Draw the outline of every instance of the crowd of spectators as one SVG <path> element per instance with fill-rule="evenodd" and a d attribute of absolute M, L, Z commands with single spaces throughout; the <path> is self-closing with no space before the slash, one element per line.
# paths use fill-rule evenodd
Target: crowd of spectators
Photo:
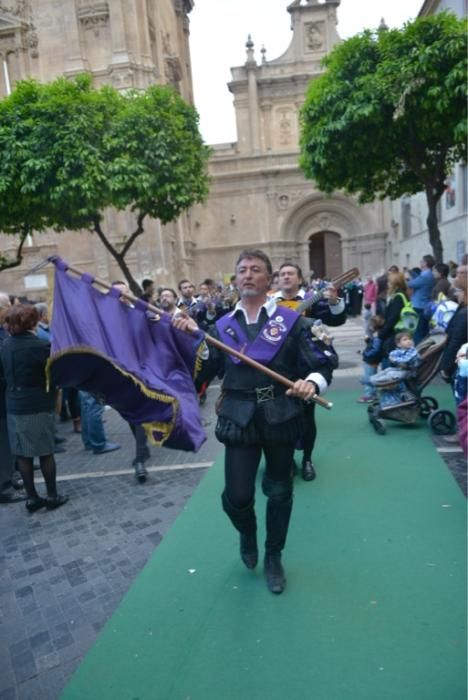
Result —
<path fill-rule="evenodd" d="M 57 493 L 54 453 L 64 450 L 57 433 L 57 420 L 72 420 L 74 432 L 81 433 L 84 448 L 94 455 L 117 450 L 121 446 L 106 439 L 102 416 L 105 406 L 98 396 L 71 388 L 60 391 L 46 386 L 45 367 L 50 350 L 51 330 L 48 305 L 43 302 L 36 303 L 0 292 L 0 503 L 9 503 L 24 499 L 29 512 L 33 512 L 43 507 L 51 509 L 66 504 L 67 497 Z M 418 267 L 398 269 L 394 264 L 383 274 L 354 280 L 339 291 L 349 317 L 362 317 L 365 324 L 366 348 L 364 352 L 364 394 L 358 401 L 365 403 L 375 400 L 375 388 L 369 380 L 381 368 L 389 367 L 389 355 L 396 350 L 395 336 L 408 328 L 401 328 L 402 314 L 411 307 L 415 324 L 412 335 L 416 345 L 435 328 L 433 320 L 440 305 L 451 302 L 445 326 L 441 330 L 448 335 L 440 366 L 442 377 L 453 386 L 460 416 L 466 416 L 466 376 L 467 294 L 467 256 L 456 270 L 453 264 L 435 264 L 432 255 L 424 255 Z M 142 281 L 142 299 L 172 315 L 185 313 L 191 316 L 204 331 L 210 333 L 219 318 L 234 309 L 238 299 L 233 277 L 224 285 L 206 277 L 197 288 L 188 278 L 180 280 L 177 290 L 167 287 L 157 287 L 152 279 Z M 145 461 L 150 456 L 145 434 L 141 426 L 130 426 L 136 442 L 135 475 L 141 483 L 146 479 Z M 34 458 L 38 458 L 46 486 L 46 496 L 39 496 L 34 483 Z M 305 295 L 325 289 L 330 281 L 313 276 L 304 286 Z M 201 404 L 206 398 L 207 384 L 202 371 L 195 382 Z M 270 294 L 276 294 L 280 285 L 280 273 L 274 273 Z M 129 289 L 124 282 L 114 282 L 125 294 Z M 26 492 L 26 499 L 17 490 L 22 484 Z"/>
<path fill-rule="evenodd" d="M 459 436 L 447 436 L 446 440 L 453 441 L 466 434 L 467 379 L 463 369 L 465 357 L 460 356 L 460 349 L 467 344 L 467 254 L 459 265 L 436 263 L 432 255 L 424 255 L 418 267 L 400 269 L 393 264 L 383 275 L 376 278 L 369 276 L 363 286 L 365 337 L 366 346 L 363 355 L 364 367 L 362 381 L 365 388 L 362 396 L 358 401 L 362 403 L 371 403 L 377 398 L 372 378 L 381 366 L 383 370 L 391 365 L 390 356 L 396 350 L 395 337 L 403 331 L 410 332 L 416 346 L 431 334 L 446 334 L 446 340 L 439 366 L 442 378 L 453 387 L 457 411 Z M 466 439 L 461 441 L 466 454 Z"/>

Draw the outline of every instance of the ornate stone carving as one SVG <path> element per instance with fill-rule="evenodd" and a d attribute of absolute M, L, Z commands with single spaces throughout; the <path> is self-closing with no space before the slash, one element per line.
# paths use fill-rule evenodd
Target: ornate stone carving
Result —
<path fill-rule="evenodd" d="M 26 32 L 25 39 L 25 43 L 30 52 L 31 57 L 37 58 L 39 54 L 38 47 L 38 35 L 34 26 L 35 25 L 31 25 L 29 30 Z"/>
<path fill-rule="evenodd" d="M 287 194 L 282 193 L 277 196 L 277 208 L 280 210 L 284 210 L 288 208 L 289 206 L 289 198 Z"/>
<path fill-rule="evenodd" d="M 183 76 L 182 69 L 179 57 L 173 52 L 171 44 L 171 38 L 169 33 L 162 33 L 162 44 L 164 56 L 164 71 L 167 83 L 179 90 L 179 83 L 182 79 Z"/>
<path fill-rule="evenodd" d="M 326 212 L 315 215 L 310 222 L 313 228 L 319 230 L 324 231 L 328 231 L 336 227 L 337 223 L 336 217 L 332 216 L 329 212 Z"/>
<path fill-rule="evenodd" d="M 329 229 L 330 227 L 331 222 L 331 218 L 329 214 L 326 213 L 318 215 L 318 219 L 321 227 L 325 230 Z"/>
<path fill-rule="evenodd" d="M 38 37 L 35 26 L 32 21 L 32 14 L 30 0 L 0 0 L 0 12 L 4 15 L 0 24 L 0 29 L 6 39 L 10 38 L 15 44 L 11 48 L 16 54 L 20 51 L 29 51 L 30 55 L 34 58 L 38 56 Z M 4 54 L 10 50 L 8 46 L 4 45 L 2 47 Z M 9 37 L 5 36 L 9 33 Z"/>
<path fill-rule="evenodd" d="M 118 70 L 116 69 L 112 70 L 111 79 L 112 85 L 118 90 L 126 89 L 132 87 L 133 83 L 133 71 L 130 67 L 126 67 Z"/>
<path fill-rule="evenodd" d="M 318 22 L 312 22 L 304 24 L 305 36 L 305 43 L 306 51 L 316 51 L 324 49 L 324 38 L 325 24 L 322 20 Z"/>
<path fill-rule="evenodd" d="M 85 30 L 93 30 L 95 35 L 99 36 L 100 31 L 109 21 L 109 6 L 107 1 L 97 0 L 80 0 L 77 12 L 78 19 Z"/>
<path fill-rule="evenodd" d="M 292 110 L 287 107 L 278 110 L 279 118 L 279 143 L 282 145 L 288 145 L 292 144 L 293 131 L 292 116 Z"/>
<path fill-rule="evenodd" d="M 25 12 L 26 8 L 26 0 L 0 0 L 0 10 L 18 17 L 23 16 Z"/>
<path fill-rule="evenodd" d="M 182 70 L 179 58 L 176 56 L 169 56 L 165 58 L 165 76 L 168 83 L 174 87 L 178 88 L 178 85 L 182 78 Z"/>

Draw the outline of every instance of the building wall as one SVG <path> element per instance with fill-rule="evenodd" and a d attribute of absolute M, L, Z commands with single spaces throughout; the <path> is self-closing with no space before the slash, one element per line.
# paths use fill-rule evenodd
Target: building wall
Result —
<path fill-rule="evenodd" d="M 121 91 L 131 88 L 144 89 L 152 84 L 172 84 L 188 102 L 193 102 L 193 96 L 189 44 L 189 13 L 193 6 L 193 0 L 33 0 L 0 0 L 0 97 L 7 95 L 18 79 L 31 76 L 43 81 L 50 81 L 61 75 L 70 77 L 85 71 L 90 73 L 96 86 L 110 84 Z M 25 281 L 24 274 L 48 254 L 59 254 L 71 263 L 108 281 L 122 277 L 122 273 L 96 236 L 87 231 L 75 232 L 34 234 L 24 250 L 24 261 L 21 267 L 1 272 L 0 286 L 20 295 L 27 291 L 31 296 L 42 297 L 47 295 L 44 275 L 36 278 L 37 288 L 31 278 Z M 191 235 L 186 214 L 177 221 L 164 227 L 156 220 L 146 220 L 145 232 L 133 246 L 127 258 L 135 278 L 154 277 L 158 283 L 169 284 L 191 272 Z M 109 210 L 105 215 L 103 227 L 114 243 L 136 228 L 132 213 Z M 1 251 L 13 256 L 17 243 L 13 237 L 0 235 Z"/>
<path fill-rule="evenodd" d="M 309 258 L 309 244 L 311 237 L 328 235 L 329 242 L 339 240 L 339 256 L 344 269 L 357 265 L 363 274 L 383 269 L 386 263 L 386 240 L 388 236 L 390 219 L 388 205 L 380 203 L 362 206 L 354 199 L 337 194 L 327 198 L 316 190 L 312 182 L 306 180 L 298 166 L 299 146 L 299 114 L 309 82 L 321 74 L 320 61 L 339 39 L 336 27 L 340 0 L 328 0 L 323 3 L 301 4 L 295 1 L 288 7 L 293 32 L 291 43 L 283 55 L 273 61 L 265 61 L 265 54 L 257 64 L 253 40 L 248 39 L 245 65 L 232 68 L 232 79 L 228 86 L 234 97 L 238 136 L 237 143 L 216 146 L 209 165 L 212 183 L 209 199 L 205 205 L 194 207 L 191 213 L 192 236 L 196 243 L 194 255 L 196 282 L 209 273 L 220 280 L 231 272 L 240 249 L 245 246 L 260 246 L 269 253 L 276 268 L 286 260 L 299 263 L 305 272 L 321 266 Z M 326 263 L 329 276 L 335 273 L 337 256 L 336 250 Z"/>

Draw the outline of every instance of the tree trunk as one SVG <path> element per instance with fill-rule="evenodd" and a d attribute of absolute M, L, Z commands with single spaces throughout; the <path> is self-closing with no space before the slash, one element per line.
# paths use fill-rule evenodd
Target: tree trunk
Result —
<path fill-rule="evenodd" d="M 29 229 L 23 229 L 20 234 L 20 241 L 16 253 L 16 258 L 12 260 L 0 255 L 0 272 L 4 270 L 9 269 L 20 266 L 23 260 L 22 251 L 25 241 L 29 232 Z"/>
<path fill-rule="evenodd" d="M 142 291 L 139 285 L 133 276 L 128 266 L 125 261 L 124 257 L 130 246 L 126 246 L 123 254 L 118 252 L 108 240 L 103 232 L 98 219 L 94 220 L 94 229 L 104 246 L 116 261 L 126 280 L 133 295 L 137 297 L 141 295 Z M 132 235 L 133 241 L 143 230 L 142 228 L 141 231 Z"/>
<path fill-rule="evenodd" d="M 437 205 L 442 195 L 443 190 L 439 188 L 435 187 L 432 184 L 425 187 L 428 207 L 428 215 L 426 220 L 429 234 L 429 239 L 432 249 L 434 258 L 436 263 L 443 263 L 443 245 L 441 239 L 437 216 Z"/>

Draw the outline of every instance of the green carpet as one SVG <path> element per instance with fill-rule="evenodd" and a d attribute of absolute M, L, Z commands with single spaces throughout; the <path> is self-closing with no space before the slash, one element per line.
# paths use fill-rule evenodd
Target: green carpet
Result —
<path fill-rule="evenodd" d="M 414 428 L 390 423 L 387 436 L 377 436 L 367 422 L 366 407 L 355 405 L 356 394 L 332 392 L 335 407 L 331 413 L 319 409 L 319 438 L 316 454 L 318 477 L 312 484 L 296 479 L 295 506 L 284 560 L 289 587 L 282 596 L 272 596 L 264 585 L 261 567 L 253 573 L 244 569 L 237 556 L 237 537 L 221 511 L 222 459 L 208 472 L 184 510 L 122 602 L 64 692 L 62 700 L 466 700 L 466 606 L 465 499 L 431 443 L 424 423 Z M 259 492 L 258 509 L 263 515 L 264 501 Z"/>

